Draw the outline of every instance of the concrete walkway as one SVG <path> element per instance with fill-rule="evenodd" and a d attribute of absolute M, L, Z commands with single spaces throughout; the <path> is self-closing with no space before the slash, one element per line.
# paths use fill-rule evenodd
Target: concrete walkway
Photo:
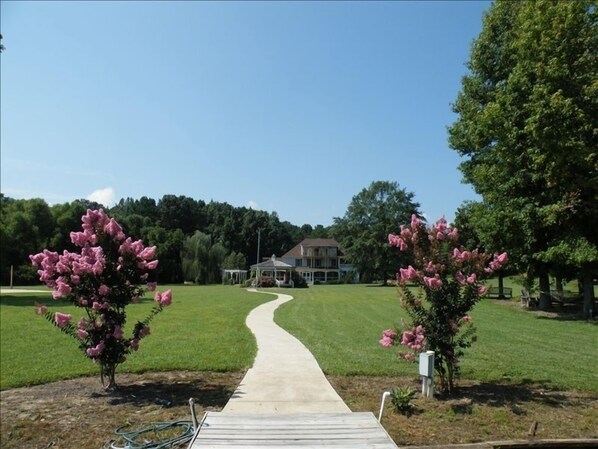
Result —
<path fill-rule="evenodd" d="M 49 289 L 44 290 L 38 289 L 26 289 L 14 288 L 14 289 L 2 287 L 1 289 L 0 287 L 0 295 L 14 294 L 27 293 L 50 293 L 53 291 Z"/>
<path fill-rule="evenodd" d="M 277 294 L 277 299 L 259 306 L 252 310 L 246 320 L 246 324 L 256 337 L 258 350 L 253 367 L 249 369 L 238 388 L 224 408 L 222 413 L 283 414 L 308 413 L 351 413 L 351 411 L 331 386 L 313 356 L 301 342 L 274 323 L 273 318 L 275 309 L 282 304 L 293 299 L 291 295 Z"/>

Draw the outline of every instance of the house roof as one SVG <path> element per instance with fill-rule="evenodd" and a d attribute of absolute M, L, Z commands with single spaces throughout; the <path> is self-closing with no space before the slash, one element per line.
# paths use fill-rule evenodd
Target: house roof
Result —
<path fill-rule="evenodd" d="M 339 249 L 339 256 L 344 256 L 344 252 L 343 248 L 339 245 L 337 241 L 333 239 L 315 238 L 309 238 L 303 240 L 289 251 L 282 256 L 282 258 L 302 258 L 301 249 L 303 247 L 333 247 Z"/>
<path fill-rule="evenodd" d="M 271 258 L 258 264 L 251 265 L 251 269 L 257 269 L 255 268 L 264 269 L 288 269 L 293 268 L 293 266 L 283 262 L 281 260 L 277 260 L 275 256 Z"/>

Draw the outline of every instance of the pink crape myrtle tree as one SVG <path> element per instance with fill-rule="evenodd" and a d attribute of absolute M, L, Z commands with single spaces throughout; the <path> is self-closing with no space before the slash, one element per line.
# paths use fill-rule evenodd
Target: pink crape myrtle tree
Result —
<path fill-rule="evenodd" d="M 151 281 L 159 260 L 155 259 L 156 247 L 145 247 L 140 240 L 134 241 L 126 236 L 119 224 L 101 210 L 88 210 L 82 218 L 82 232 L 70 232 L 71 241 L 80 251 L 59 253 L 46 250 L 30 257 L 32 264 L 37 267 L 40 280 L 53 290 L 53 300 L 66 300 L 83 310 L 83 316 L 75 323 L 71 314 L 49 311 L 45 305 L 38 305 L 37 314 L 43 315 L 63 332 L 78 340 L 80 348 L 85 355 L 100 366 L 100 379 L 106 389 L 116 388 L 115 375 L 116 367 L 125 361 L 128 354 L 138 350 L 141 339 L 150 334 L 149 325 L 153 318 L 172 302 L 172 294 L 170 290 L 163 292 L 156 291 L 156 283 Z M 148 316 L 134 325 L 131 338 L 125 337 L 126 307 L 132 303 L 138 303 L 147 290 L 155 292 L 155 304 Z"/>
<path fill-rule="evenodd" d="M 469 312 L 487 291 L 482 281 L 507 262 L 507 254 L 489 254 L 474 250 L 466 250 L 458 245 L 458 229 L 447 224 L 444 218 L 427 228 L 417 216 L 413 214 L 410 225 L 400 227 L 400 235 L 389 235 L 388 242 L 400 251 L 411 251 L 414 264 L 401 268 L 397 274 L 397 281 L 402 305 L 412 321 L 402 329 L 386 329 L 379 343 L 386 348 L 397 344 L 405 348 L 398 355 L 405 360 L 415 362 L 419 353 L 423 351 L 435 351 L 435 368 L 442 392 L 450 394 L 460 373 L 459 362 L 465 351 L 475 340 L 475 328 Z"/>

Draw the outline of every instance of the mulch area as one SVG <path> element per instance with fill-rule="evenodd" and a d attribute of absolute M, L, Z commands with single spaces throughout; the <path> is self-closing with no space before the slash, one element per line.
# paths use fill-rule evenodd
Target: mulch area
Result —
<path fill-rule="evenodd" d="M 243 377 L 243 373 L 164 372 L 139 374 L 117 374 L 119 389 L 107 392 L 102 388 L 97 377 L 83 378 L 8 390 L 0 392 L 0 413 L 1 423 L 0 446 L 4 448 L 101 448 L 114 438 L 113 430 L 128 423 L 132 427 L 141 427 L 152 422 L 191 420 L 188 398 L 194 398 L 198 417 L 202 417 L 204 412 L 221 410 Z M 413 409 L 409 416 L 395 413 L 388 405 L 381 423 L 398 445 L 451 444 L 494 440 L 564 438 L 598 438 L 598 394 L 555 391 L 532 385 L 492 384 L 462 382 L 458 394 L 450 399 L 431 400 L 415 397 Z M 377 417 L 381 394 L 395 386 L 420 388 L 416 379 L 394 378 L 328 376 L 329 380 L 353 411 L 372 411 Z M 535 427 L 535 435 L 530 436 L 530 427 Z"/>

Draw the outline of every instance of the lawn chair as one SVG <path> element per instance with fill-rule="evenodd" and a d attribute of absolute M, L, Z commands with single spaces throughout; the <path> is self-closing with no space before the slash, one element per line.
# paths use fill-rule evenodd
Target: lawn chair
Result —
<path fill-rule="evenodd" d="M 522 289 L 521 292 L 521 306 L 526 308 L 529 309 L 534 309 L 536 308 L 538 304 L 538 300 L 535 298 L 531 297 L 527 289 Z"/>

